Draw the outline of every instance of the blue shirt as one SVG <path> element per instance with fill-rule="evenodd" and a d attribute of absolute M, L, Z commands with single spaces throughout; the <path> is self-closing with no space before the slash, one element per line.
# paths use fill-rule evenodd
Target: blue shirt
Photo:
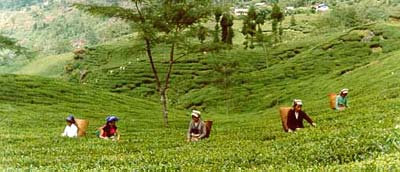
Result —
<path fill-rule="evenodd" d="M 339 106 L 345 106 L 347 109 L 348 105 L 347 97 L 343 97 L 339 95 L 338 94 L 336 98 L 336 102 L 335 106 L 336 110 L 339 110 Z"/>

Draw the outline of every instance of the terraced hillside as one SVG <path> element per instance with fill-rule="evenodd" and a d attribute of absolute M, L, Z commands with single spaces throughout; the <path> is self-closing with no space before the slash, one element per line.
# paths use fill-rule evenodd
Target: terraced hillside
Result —
<path fill-rule="evenodd" d="M 336 170 L 343 171 L 357 170 L 374 171 L 400 170 L 400 119 L 398 115 L 400 96 L 400 66 L 398 62 L 400 54 L 400 39 L 399 26 L 390 24 L 377 24 L 352 29 L 345 32 L 309 38 L 293 43 L 284 43 L 266 51 L 259 49 L 245 51 L 237 47 L 233 50 L 214 53 L 209 52 L 184 58 L 175 66 L 170 93 L 170 129 L 163 128 L 158 98 L 153 91 L 153 79 L 142 48 L 138 43 L 129 41 L 89 48 L 83 55 L 78 56 L 65 67 L 66 71 L 63 77 L 73 82 L 27 75 L 0 75 L 0 120 L 4 123 L 0 127 L 4 134 L 0 134 L 0 170 L 60 171 L 71 170 L 90 170 L 99 171 L 122 170 L 155 171 L 268 171 L 272 170 L 293 171 L 307 170 L 314 171 Z M 283 133 L 277 107 L 289 105 L 295 97 L 303 100 L 305 110 L 317 124 L 316 128 L 308 127 L 293 134 Z M 204 119 L 214 120 L 211 138 L 195 143 L 184 143 L 190 108 L 202 109 Z M 85 138 L 69 139 L 58 137 L 64 126 L 64 117 L 70 113 L 90 121 L 89 132 Z M 115 114 L 122 119 L 117 123 L 123 137 L 120 142 L 109 142 L 95 138 L 93 131 L 102 124 L 107 114 Z M 342 112 L 329 110 L 327 93 L 339 91 L 343 87 L 349 88 L 350 108 Z M 56 66 L 57 70 L 38 70 L 31 73 L 57 77 L 60 71 L 58 63 L 49 63 L 48 67 Z M 163 57 L 163 47 L 156 50 L 157 57 Z M 164 60 L 159 58 L 156 63 L 163 68 Z M 37 61 L 38 67 L 48 63 Z M 26 67 L 32 70 L 35 65 Z M 61 63 L 66 63 L 62 57 Z"/>
<path fill-rule="evenodd" d="M 244 113 L 230 113 L 229 115 L 209 112 L 203 115 L 203 119 L 212 119 L 214 123 L 211 138 L 201 142 L 188 144 L 184 142 L 186 127 L 188 120 L 187 112 L 173 111 L 171 128 L 163 129 L 159 116 L 158 104 L 125 96 L 121 94 L 107 93 L 87 85 L 76 85 L 56 80 L 30 76 L 1 75 L 0 113 L 3 124 L 0 128 L 5 134 L 0 135 L 0 169 L 11 170 L 144 170 L 180 170 L 185 171 L 198 170 L 202 171 L 241 170 L 257 171 L 272 170 L 346 170 L 380 170 L 384 171 L 399 169 L 400 132 L 399 127 L 400 119 L 397 114 L 399 110 L 400 88 L 398 59 L 400 51 L 397 50 L 372 59 L 368 64 L 335 78 L 315 73 L 315 77 L 302 80 L 290 80 L 280 86 L 276 86 L 275 90 L 285 90 L 290 96 L 303 99 L 305 109 L 317 124 L 317 128 L 309 128 L 308 124 L 305 129 L 293 134 L 283 133 L 276 107 Z M 95 138 L 91 132 L 87 137 L 78 139 L 66 139 L 58 136 L 62 130 L 65 115 L 72 112 L 78 117 L 90 120 L 89 132 L 102 124 L 105 114 L 116 113 L 121 119 L 118 125 L 122 133 L 122 140 L 118 142 L 109 142 Z M 326 95 L 320 97 L 322 90 L 335 90 L 343 85 L 350 87 L 350 109 L 343 112 L 336 112 L 329 109 Z M 286 65 L 291 63 L 275 64 L 275 66 Z M 248 76 L 255 75 L 251 72 Z"/>
<path fill-rule="evenodd" d="M 67 62 L 68 62 L 73 59 L 73 54 L 71 53 L 68 53 L 64 54 L 58 55 L 43 57 L 38 57 L 30 61 L 30 62 L 23 66 L 19 68 L 16 68 L 13 72 L 12 70 L 11 73 L 28 75 L 37 75 L 47 77 L 55 77 L 53 78 L 60 77 L 64 72 L 64 68 Z"/>
<path fill-rule="evenodd" d="M 310 80 L 321 77 L 329 78 L 335 80 L 358 68 L 365 66 L 376 58 L 391 52 L 400 48 L 398 42 L 400 35 L 398 31 L 399 27 L 388 24 L 377 24 L 350 29 L 346 32 L 327 35 L 321 40 L 320 36 L 305 38 L 295 43 L 282 44 L 270 49 L 265 52 L 261 49 L 243 51 L 240 47 L 236 47 L 232 50 L 219 53 L 206 53 L 187 57 L 174 66 L 173 73 L 172 86 L 169 92 L 170 104 L 178 108 L 186 109 L 191 108 L 216 110 L 220 112 L 231 111 L 245 111 L 260 110 L 287 102 L 292 99 L 293 95 L 306 96 L 301 90 L 310 90 L 305 85 L 297 84 L 301 80 Z M 77 82 L 86 83 L 115 92 L 138 96 L 154 96 L 154 86 L 152 74 L 143 48 L 136 41 L 128 40 L 117 44 L 101 46 L 89 49 L 84 55 L 77 56 L 75 61 L 69 64 L 67 77 Z M 320 92 L 315 94 L 315 98 L 320 99 L 325 96 L 327 92 L 337 91 L 341 87 L 346 87 L 344 83 L 335 82 L 335 86 L 319 88 Z M 163 59 L 162 48 L 156 50 L 157 64 L 161 69 L 161 74 L 165 69 L 167 61 Z M 294 92 L 288 92 L 284 87 L 292 85 L 298 87 Z M 86 74 L 79 82 L 82 71 Z"/>
<path fill-rule="evenodd" d="M 104 0 L 65 0 L 59 1 L 35 0 L 0 0 L 0 33 L 17 39 L 19 44 L 30 49 L 29 56 L 14 57 L 7 49 L 0 53 L 5 59 L 0 67 L 0 171 L 290 171 L 400 171 L 400 70 L 400 25 L 399 0 L 381 1 L 331 1 L 325 2 L 330 8 L 328 12 L 314 14 L 306 4 L 300 5 L 300 1 L 280 1 L 279 6 L 285 9 L 285 20 L 278 24 L 278 34 L 283 34 L 281 43 L 263 47 L 255 42 L 256 49 L 244 49 L 242 44 L 247 38 L 240 33 L 244 25 L 266 21 L 261 27 L 268 45 L 272 42 L 274 18 L 280 16 L 278 8 L 259 10 L 255 21 L 243 21 L 241 16 L 235 19 L 233 27 L 234 32 L 233 47 L 229 50 L 214 51 L 216 44 L 210 46 L 193 39 L 190 44 L 204 48 L 201 53 L 189 55 L 179 60 L 174 67 L 168 96 L 169 118 L 169 128 L 163 126 L 159 96 L 154 91 L 155 84 L 143 45 L 138 38 L 141 34 L 135 32 L 138 26 L 119 19 L 89 16 L 71 6 L 70 2 L 113 5 L 107 12 L 118 12 L 121 7 L 130 9 L 130 1 Z M 284 133 L 278 110 L 282 106 L 290 106 L 294 98 L 303 99 L 303 108 L 316 124 L 314 128 L 306 123 L 304 129 L 291 133 Z M 196 142 L 185 142 L 191 109 L 201 110 L 203 120 L 213 120 L 210 138 Z M 65 126 L 65 117 L 70 114 L 89 121 L 87 135 L 79 138 L 65 138 L 60 136 Z M 116 123 L 122 138 L 118 141 L 105 140 L 95 137 L 95 130 L 105 124 L 105 117 L 113 113 L 121 119 Z M 335 111 L 329 108 L 328 94 L 343 88 L 349 88 L 349 107 L 344 111 Z M 154 49 L 155 61 L 160 73 L 164 76 L 168 62 L 168 46 L 158 44 Z M 202 24 L 212 32 L 218 23 L 212 15 L 209 22 Z M 213 34 L 206 36 L 205 43 L 212 42 Z M 297 8 L 293 11 L 284 7 L 289 4 Z M 229 2 L 214 1 L 213 6 Z M 186 15 L 194 12 L 183 10 Z M 248 0 L 239 6 L 247 6 Z M 249 18 L 256 15 L 250 12 Z M 218 7 L 215 12 L 224 9 Z M 251 0 L 255 3 L 261 0 Z"/>

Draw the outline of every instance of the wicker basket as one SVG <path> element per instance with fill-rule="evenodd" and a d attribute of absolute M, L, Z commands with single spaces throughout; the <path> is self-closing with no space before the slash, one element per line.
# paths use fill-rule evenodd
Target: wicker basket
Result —
<path fill-rule="evenodd" d="M 77 127 L 78 127 L 78 137 L 81 137 L 86 135 L 86 132 L 89 122 L 88 120 L 80 119 L 75 119 Z"/>
<path fill-rule="evenodd" d="M 287 133 L 288 129 L 287 123 L 288 113 L 291 108 L 292 107 L 280 107 L 279 111 L 280 113 L 281 120 L 283 129 L 284 129 Z"/>
<path fill-rule="evenodd" d="M 329 95 L 328 93 L 330 103 L 330 107 L 331 109 L 335 109 L 336 107 L 335 108 L 336 104 L 336 97 L 338 96 L 334 93 L 330 93 Z"/>
<path fill-rule="evenodd" d="M 205 138 L 208 138 L 211 132 L 211 128 L 212 128 L 213 121 L 209 120 L 205 120 L 207 121 L 204 121 L 206 129 L 206 133 Z"/>

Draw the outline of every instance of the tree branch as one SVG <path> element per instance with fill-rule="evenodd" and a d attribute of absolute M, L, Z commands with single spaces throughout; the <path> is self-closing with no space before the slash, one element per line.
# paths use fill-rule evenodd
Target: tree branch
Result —
<path fill-rule="evenodd" d="M 189 53 L 185 53 L 176 58 L 175 59 L 173 62 L 174 63 L 188 54 Z"/>
<path fill-rule="evenodd" d="M 156 81 L 156 89 L 159 93 L 161 89 L 161 84 L 156 67 L 155 66 L 152 53 L 151 44 L 151 39 L 145 35 L 144 36 L 144 37 L 146 45 L 146 52 L 149 59 L 149 62 L 151 66 L 152 71 L 154 75 L 154 77 Z M 145 18 L 139 6 L 139 1 L 135 1 L 135 7 L 138 13 L 139 21 L 144 25 L 146 22 Z M 143 29 L 144 33 L 146 33 L 145 30 L 144 31 Z"/>
<path fill-rule="evenodd" d="M 128 9 L 116 6 L 104 6 L 96 5 L 78 4 L 73 4 L 74 7 L 78 9 L 89 13 L 93 15 L 111 17 L 115 17 L 123 19 L 128 21 L 132 21 L 136 22 L 140 20 L 140 19 L 139 15 L 135 13 L 132 9 Z"/>
<path fill-rule="evenodd" d="M 164 87 L 163 89 L 166 90 L 168 89 L 170 76 L 171 76 L 172 68 L 175 61 L 174 60 L 175 43 L 176 42 L 172 43 L 170 51 L 170 56 L 169 65 L 166 76 Z"/>

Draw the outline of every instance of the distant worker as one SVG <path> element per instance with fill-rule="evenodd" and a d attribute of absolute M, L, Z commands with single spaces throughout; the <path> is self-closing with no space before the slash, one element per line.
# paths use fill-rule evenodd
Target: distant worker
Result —
<path fill-rule="evenodd" d="M 316 125 L 312 120 L 306 113 L 302 111 L 302 101 L 299 99 L 295 99 L 293 102 L 293 108 L 292 108 L 289 110 L 287 120 L 288 132 L 293 132 L 302 128 L 304 128 L 303 122 L 303 118 L 304 119 L 311 125 L 315 127 Z"/>
<path fill-rule="evenodd" d="M 64 130 L 64 131 L 61 135 L 61 136 L 72 137 L 77 137 L 78 129 L 78 128 L 76 124 L 75 119 L 73 115 L 69 115 L 66 119 L 67 125 Z"/>
<path fill-rule="evenodd" d="M 201 112 L 196 110 L 193 110 L 191 114 L 192 118 L 191 123 L 190 121 L 189 127 L 187 133 L 187 142 L 194 141 L 198 141 L 201 139 L 205 138 L 206 134 L 206 127 L 204 122 L 200 119 L 201 115 Z"/>
<path fill-rule="evenodd" d="M 339 95 L 336 96 L 336 101 L 335 106 L 336 110 L 339 110 L 340 111 L 345 109 L 348 108 L 348 104 L 347 95 L 349 90 L 345 88 L 340 91 Z"/>
<path fill-rule="evenodd" d="M 98 132 L 97 134 L 99 138 L 106 139 L 118 140 L 120 139 L 120 135 L 117 129 L 116 123 L 119 119 L 115 116 L 108 116 L 106 119 L 106 123 L 104 126 L 100 127 Z"/>

